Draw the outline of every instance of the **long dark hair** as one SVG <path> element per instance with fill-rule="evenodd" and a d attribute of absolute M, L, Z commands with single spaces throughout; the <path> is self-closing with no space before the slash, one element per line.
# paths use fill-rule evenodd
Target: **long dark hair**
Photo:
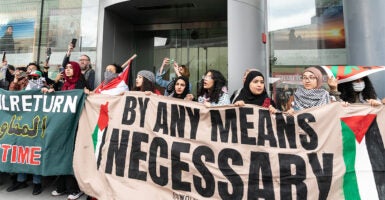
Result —
<path fill-rule="evenodd" d="M 122 69 L 121 65 L 114 63 L 109 65 L 114 66 L 115 69 L 117 74 L 121 73 L 123 71 L 123 67 Z"/>
<path fill-rule="evenodd" d="M 201 80 L 201 83 L 198 91 L 198 95 L 196 96 L 205 96 L 205 97 L 210 99 L 210 102 L 213 102 L 218 103 L 219 99 L 222 95 L 224 93 L 223 88 L 226 87 L 227 87 L 227 81 L 223 75 L 219 71 L 215 70 L 209 70 L 204 74 L 207 75 L 210 71 L 212 75 L 212 79 L 214 80 L 214 84 L 212 90 L 205 89 L 204 86 L 204 79 Z"/>
<path fill-rule="evenodd" d="M 141 87 L 138 87 L 135 85 L 134 91 L 140 91 L 144 92 L 145 91 L 149 91 L 154 92 L 155 88 L 155 87 L 154 83 L 153 83 L 147 79 L 148 78 L 143 77 L 143 82 Z"/>
<path fill-rule="evenodd" d="M 349 81 L 351 82 L 342 83 L 338 84 L 338 89 L 341 93 L 340 98 L 344 101 L 351 103 L 355 103 L 356 101 L 356 95 L 357 97 L 358 93 L 354 91 L 352 82 L 353 83 L 355 81 Z M 361 78 L 365 83 L 365 87 L 363 91 L 361 93 L 363 97 L 364 100 L 371 99 L 377 99 L 377 95 L 372 84 L 370 80 L 366 75 L 365 77 Z"/>
<path fill-rule="evenodd" d="M 177 98 L 184 99 L 189 92 L 190 92 L 189 89 L 189 82 L 188 78 L 183 76 L 181 76 L 177 77 L 174 81 L 174 85 L 172 95 L 172 97 Z M 177 94 L 175 88 L 176 84 L 178 80 L 183 80 L 185 83 L 185 87 L 182 93 L 183 94 Z"/>

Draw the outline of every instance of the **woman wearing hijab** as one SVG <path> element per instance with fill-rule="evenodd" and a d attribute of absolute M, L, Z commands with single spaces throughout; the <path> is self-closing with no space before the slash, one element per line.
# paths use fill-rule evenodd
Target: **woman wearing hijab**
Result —
<path fill-rule="evenodd" d="M 318 68 L 314 67 L 309 67 L 304 70 L 301 77 L 302 81 L 303 87 L 299 87 L 294 94 L 294 105 L 286 112 L 292 115 L 296 111 L 297 111 L 317 106 L 321 106 L 327 104 L 331 102 L 331 98 L 328 91 L 321 88 L 322 84 L 322 73 Z"/>
<path fill-rule="evenodd" d="M 372 106 L 377 106 L 381 105 L 381 101 L 378 98 L 374 88 L 370 80 L 366 75 L 365 77 L 354 80 L 349 82 L 341 83 L 338 85 L 338 89 L 341 93 L 340 97 L 344 101 L 348 102 L 349 103 L 368 103 Z"/>
<path fill-rule="evenodd" d="M 86 82 L 84 77 L 81 72 L 80 66 L 77 62 L 71 61 L 65 66 L 64 75 L 64 83 L 61 89 L 61 91 L 77 89 L 83 89 L 85 86 L 86 88 Z"/>
<path fill-rule="evenodd" d="M 84 89 L 86 86 L 86 82 L 84 77 L 81 71 L 80 66 L 77 62 L 71 61 L 66 64 L 64 72 L 62 75 L 64 78 L 64 83 L 61 87 L 61 91 L 71 90 L 78 89 Z M 51 192 L 51 196 L 59 196 L 65 194 L 69 194 L 67 198 L 71 200 L 77 199 L 84 194 L 79 188 L 78 184 L 74 176 L 75 175 L 60 175 L 57 181 L 57 185 L 55 190 Z M 43 93 L 49 92 L 53 92 L 55 90 L 46 88 L 42 88 Z"/>
<path fill-rule="evenodd" d="M 235 105 L 239 106 L 243 106 L 246 104 L 252 104 L 268 108 L 271 113 L 275 113 L 276 112 L 275 105 L 274 101 L 270 98 L 269 98 L 265 88 L 265 80 L 263 74 L 258 71 L 252 71 L 250 72 L 249 72 L 245 79 L 243 87 L 240 92 L 239 94 L 234 101 L 235 101 Z"/>
<path fill-rule="evenodd" d="M 82 73 L 81 72 L 80 66 L 77 62 L 71 61 L 70 60 L 65 67 L 64 72 L 63 72 L 57 75 L 63 78 L 64 78 L 64 82 L 60 87 L 61 81 L 59 81 L 54 84 L 55 89 L 63 91 L 77 89 L 82 89 L 87 88 L 86 82 L 84 77 Z M 52 88 L 45 88 L 45 87 L 40 90 L 44 93 L 56 91 Z"/>
<path fill-rule="evenodd" d="M 188 85 L 189 85 L 189 81 L 186 77 L 182 76 L 176 77 L 173 90 L 169 96 L 172 97 L 181 99 L 192 100 L 193 98 L 193 97 L 190 93 L 189 95 L 190 91 Z"/>

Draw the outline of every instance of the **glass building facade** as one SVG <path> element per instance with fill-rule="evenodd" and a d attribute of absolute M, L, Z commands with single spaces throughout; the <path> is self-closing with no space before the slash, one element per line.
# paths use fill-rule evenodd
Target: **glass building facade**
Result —
<path fill-rule="evenodd" d="M 8 44 L 7 48 L 0 46 L 1 51 L 6 51 L 6 58 L 9 64 L 16 66 L 24 66 L 31 62 L 39 62 L 41 65 L 47 59 L 47 49 L 51 47 L 51 52 L 50 61 L 51 71 L 57 70 L 56 66 L 61 64 L 66 50 L 73 37 L 78 40 L 72 58 L 77 60 L 80 53 L 90 55 L 92 61 L 95 61 L 96 51 L 97 26 L 98 16 L 98 1 L 88 0 L 79 1 L 75 0 L 18 0 L 14 1 L 0 1 L 0 34 L 4 34 L 7 27 L 13 26 L 13 45 Z"/>
<path fill-rule="evenodd" d="M 280 108 L 284 111 L 289 97 L 292 95 L 295 88 L 302 83 L 300 79 L 300 73 L 306 67 L 314 65 L 347 65 L 347 59 L 344 28 L 344 15 L 343 11 L 342 0 L 314 0 L 306 1 L 298 0 L 287 2 L 288 3 L 278 0 L 268 0 L 270 47 L 270 64 L 271 76 L 277 80 L 273 85 L 273 93 L 276 101 Z"/>
<path fill-rule="evenodd" d="M 130 37 L 130 41 L 122 41 L 131 45 L 129 54 L 138 53 L 139 55 L 134 64 L 137 70 L 144 68 L 155 72 L 161 64 L 164 57 L 169 57 L 177 60 L 179 64 L 187 64 L 190 68 L 190 80 L 193 84 L 193 93 L 196 93 L 196 86 L 203 74 L 209 69 L 216 69 L 220 71 L 229 79 L 241 79 L 242 69 L 236 77 L 228 73 L 228 40 L 227 9 L 228 0 L 216 0 L 215 4 L 205 3 L 211 9 L 202 10 L 197 14 L 189 11 L 200 7 L 185 0 L 178 4 L 168 5 L 159 5 L 159 1 L 144 1 L 134 0 L 118 3 L 105 9 L 109 15 L 115 15 L 110 19 L 120 19 L 119 23 L 109 27 L 105 26 L 103 34 L 108 28 L 112 32 L 121 31 L 118 27 L 127 22 L 131 28 L 109 42 L 113 50 L 120 43 L 119 38 Z M 265 21 L 268 25 L 266 63 L 269 74 L 273 81 L 270 90 L 277 101 L 285 101 L 284 96 L 292 93 L 292 89 L 299 83 L 299 73 L 305 67 L 312 65 L 344 65 L 349 64 L 344 19 L 343 0 L 293 0 L 289 1 L 275 0 L 267 0 L 266 4 L 267 16 Z M 0 2 L 0 35 L 3 36 L 9 26 L 13 27 L 13 44 L 0 44 L 1 51 L 7 51 L 7 59 L 10 64 L 21 66 L 34 61 L 42 64 L 47 56 L 47 49 L 51 48 L 50 70 L 54 72 L 61 63 L 69 42 L 75 37 L 78 41 L 71 58 L 76 61 L 81 54 L 86 54 L 90 56 L 92 65 L 96 68 L 98 82 L 102 77 L 103 66 L 107 63 L 98 63 L 97 56 L 106 56 L 110 62 L 123 63 L 130 55 L 123 56 L 112 53 L 98 54 L 97 49 L 101 37 L 106 40 L 106 36 L 100 35 L 100 19 L 105 24 L 109 21 L 100 17 L 100 5 L 102 1 L 94 0 L 17 0 Z M 175 76 L 171 69 L 166 77 Z M 231 92 L 238 88 L 230 88 Z M 135 12 L 143 13 L 137 16 Z M 106 49 L 105 43 L 101 49 Z"/>

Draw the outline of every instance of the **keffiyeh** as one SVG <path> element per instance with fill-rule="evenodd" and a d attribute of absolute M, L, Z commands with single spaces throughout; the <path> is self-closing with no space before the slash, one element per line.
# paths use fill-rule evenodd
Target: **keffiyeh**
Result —
<path fill-rule="evenodd" d="M 293 105 L 294 110 L 302 110 L 304 109 L 327 104 L 330 102 L 330 96 L 328 92 L 326 90 L 322 89 L 309 89 L 309 90 L 302 87 L 299 87 L 294 94 L 294 107 Z"/>

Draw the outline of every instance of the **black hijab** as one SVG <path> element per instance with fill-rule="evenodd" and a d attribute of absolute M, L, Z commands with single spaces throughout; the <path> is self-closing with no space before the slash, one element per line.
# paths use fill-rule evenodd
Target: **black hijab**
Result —
<path fill-rule="evenodd" d="M 252 104 L 256 105 L 261 106 L 263 105 L 266 98 L 269 98 L 266 91 L 266 87 L 265 85 L 264 90 L 261 94 L 257 95 L 253 94 L 250 90 L 249 86 L 252 81 L 255 77 L 260 76 L 265 80 L 263 74 L 258 71 L 253 71 L 249 72 L 244 83 L 244 85 L 240 93 L 234 102 L 242 100 L 243 101 L 247 104 Z"/>
<path fill-rule="evenodd" d="M 183 76 L 181 76 L 177 77 L 173 82 L 174 82 L 173 88 L 172 97 L 177 98 L 184 99 L 189 92 L 190 92 L 189 89 L 189 82 L 188 78 L 187 78 Z M 180 79 L 182 79 L 184 81 L 186 85 L 184 90 L 182 94 L 178 95 L 175 90 L 175 86 L 176 82 Z"/>

